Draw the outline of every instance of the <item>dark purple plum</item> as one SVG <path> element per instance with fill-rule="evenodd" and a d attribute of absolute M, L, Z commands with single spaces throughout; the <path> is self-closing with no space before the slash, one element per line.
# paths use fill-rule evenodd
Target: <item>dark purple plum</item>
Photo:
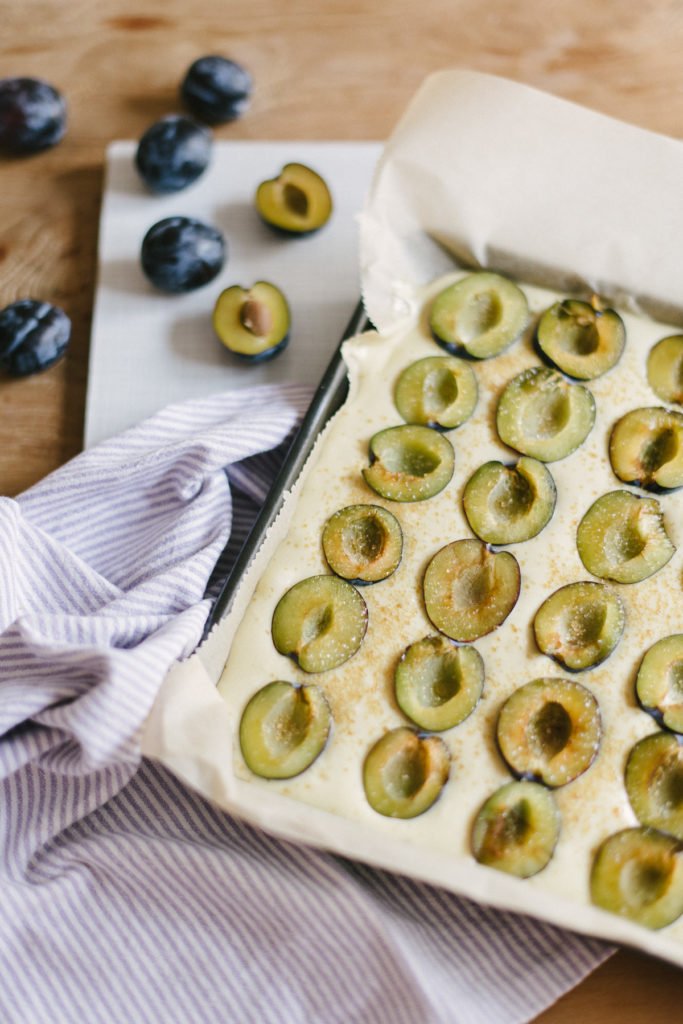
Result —
<path fill-rule="evenodd" d="M 165 292 L 176 293 L 191 291 L 212 281 L 220 271 L 226 259 L 226 245 L 224 237 L 218 229 L 199 220 L 183 216 L 172 216 L 164 219 L 154 224 L 145 235 L 141 249 L 141 262 L 143 271 L 153 285 Z"/>
<path fill-rule="evenodd" d="M 25 376 L 48 368 L 64 354 L 71 336 L 71 323 L 69 318 L 59 307 L 37 300 L 25 299 L 14 302 L 0 311 L 0 364 L 10 375 Z"/>
<path fill-rule="evenodd" d="M 10 153 L 21 154 L 36 152 L 53 146 L 60 141 L 66 131 L 66 103 L 62 95 L 50 84 L 42 80 L 25 77 L 0 79 L 0 150 Z"/>
<path fill-rule="evenodd" d="M 193 115 L 210 124 L 231 121 L 242 115 L 249 103 L 253 85 L 250 73 L 239 64 L 222 56 L 208 55 L 197 59 L 189 68 L 181 86 L 181 96 Z"/>
<path fill-rule="evenodd" d="M 173 114 L 166 116 L 148 128 L 140 140 L 135 159 L 137 169 L 148 188 L 157 193 L 171 193 L 184 189 L 202 175 L 209 163 L 211 155 L 212 139 L 210 130 L 187 117 Z"/>

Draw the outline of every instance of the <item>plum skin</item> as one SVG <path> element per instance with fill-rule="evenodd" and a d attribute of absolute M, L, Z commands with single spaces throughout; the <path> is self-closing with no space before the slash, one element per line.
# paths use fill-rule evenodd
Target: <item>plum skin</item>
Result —
<path fill-rule="evenodd" d="M 151 226 L 143 240 L 141 250 L 141 264 L 144 272 L 152 284 L 164 292 L 179 293 L 193 290 L 212 281 L 222 269 L 226 255 L 225 239 L 219 230 L 194 218 L 177 216 L 165 218 Z"/>
<path fill-rule="evenodd" d="M 288 333 L 278 344 L 255 355 L 251 355 L 243 353 L 231 352 L 234 357 L 246 364 L 257 364 L 267 362 L 283 352 L 289 343 L 290 337 Z"/>
<path fill-rule="evenodd" d="M 253 86 L 251 75 L 245 68 L 236 62 L 218 55 L 206 55 L 195 60 L 188 70 L 181 86 L 181 97 L 193 114 L 209 124 L 235 120 L 245 111 L 249 103 Z"/>
<path fill-rule="evenodd" d="M 140 139 L 135 158 L 136 167 L 146 185 L 151 191 L 162 194 L 180 191 L 199 178 L 209 165 L 212 145 L 211 131 L 189 118 L 178 115 L 169 115 L 152 124 Z"/>
<path fill-rule="evenodd" d="M 55 363 L 65 352 L 71 337 L 71 320 L 59 307 L 38 300 L 24 299 L 13 303 L 0 311 L 0 365 L 12 376 L 25 376 L 44 370 Z"/>
<path fill-rule="evenodd" d="M 63 96 L 51 85 L 43 80 L 27 77 L 15 77 L 0 80 L 0 150 L 17 154 L 27 154 L 41 151 L 57 144 L 65 134 L 67 108 Z"/>

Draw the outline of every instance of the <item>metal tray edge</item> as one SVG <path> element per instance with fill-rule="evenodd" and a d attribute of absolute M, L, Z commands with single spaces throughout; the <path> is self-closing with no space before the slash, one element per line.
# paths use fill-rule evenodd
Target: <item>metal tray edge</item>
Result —
<path fill-rule="evenodd" d="M 347 370 L 341 352 L 343 342 L 371 326 L 362 302 L 359 301 L 344 331 L 340 341 L 317 387 L 310 405 L 293 439 L 279 471 L 271 486 L 265 501 L 239 553 L 223 582 L 209 614 L 200 643 L 204 642 L 217 623 L 229 613 L 242 577 L 259 549 L 282 506 L 285 496 L 297 479 L 323 427 L 344 402 L 348 392 Z"/>

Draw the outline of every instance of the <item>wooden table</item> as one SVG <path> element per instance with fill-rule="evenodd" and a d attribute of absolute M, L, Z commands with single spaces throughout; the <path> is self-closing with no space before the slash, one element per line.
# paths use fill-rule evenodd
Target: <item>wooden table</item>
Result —
<path fill-rule="evenodd" d="M 69 134 L 56 149 L 28 159 L 2 160 L 0 198 L 0 305 L 28 295 L 56 302 L 72 317 L 75 333 L 67 359 L 44 374 L 20 381 L 0 381 L 0 494 L 13 496 L 77 453 L 81 446 L 104 148 L 112 138 L 137 137 L 155 119 L 177 108 L 177 85 L 189 62 L 205 52 L 222 52 L 249 66 L 257 84 L 252 107 L 245 118 L 216 132 L 220 138 L 279 139 L 378 139 L 385 138 L 425 74 L 442 67 L 470 67 L 520 80 L 634 123 L 675 136 L 683 133 L 683 6 L 673 0 L 645 0 L 630 6 L 619 0 L 575 0 L 571 6 L 549 0 L 230 0 L 205 0 L 195 5 L 186 0 L 0 0 L 2 74 L 43 76 L 64 90 L 70 105 Z M 608 1024 L 643 1024 L 682 1018 L 683 972 L 631 952 L 620 952 L 538 1020 L 544 1024 Z"/>

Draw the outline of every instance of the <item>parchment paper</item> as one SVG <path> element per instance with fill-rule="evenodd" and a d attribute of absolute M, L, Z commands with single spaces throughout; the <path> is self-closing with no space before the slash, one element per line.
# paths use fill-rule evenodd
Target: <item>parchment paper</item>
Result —
<path fill-rule="evenodd" d="M 469 72 L 443 72 L 427 80 L 392 136 L 380 161 L 362 222 L 361 257 L 364 294 L 370 317 L 383 330 L 389 330 L 415 307 L 417 286 L 454 267 L 454 254 L 463 263 L 507 271 L 524 280 L 573 291 L 587 287 L 632 309 L 645 309 L 670 322 L 683 323 L 683 301 L 677 283 L 683 255 L 683 211 L 678 203 L 678 184 L 683 178 L 683 144 L 616 122 L 522 86 Z M 227 705 L 215 688 L 235 630 L 263 568 L 286 528 L 307 473 L 317 457 L 317 447 L 261 552 L 246 575 L 233 610 L 194 657 L 171 671 L 151 714 L 143 740 L 144 753 L 157 758 L 209 798 L 269 830 L 431 881 L 485 902 L 536 915 L 576 930 L 637 946 L 683 965 L 683 945 L 588 906 L 579 906 L 474 864 L 459 864 L 456 872 L 448 857 L 375 836 L 334 815 L 258 789 L 232 773 Z"/>
<path fill-rule="evenodd" d="M 681 142 L 623 123 L 520 84 L 472 72 L 444 71 L 427 78 L 387 143 L 377 169 L 362 222 L 361 261 L 364 298 L 371 321 L 384 330 L 404 314 L 413 284 L 424 283 L 453 268 L 453 261 L 508 272 L 525 281 L 569 291 L 591 290 L 633 311 L 644 311 L 663 321 L 683 324 L 683 206 L 679 201 L 683 151 Z"/>

